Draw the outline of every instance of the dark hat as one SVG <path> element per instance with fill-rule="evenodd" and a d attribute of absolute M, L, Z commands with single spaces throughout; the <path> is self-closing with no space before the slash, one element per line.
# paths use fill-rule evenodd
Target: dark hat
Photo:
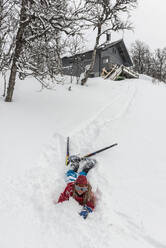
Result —
<path fill-rule="evenodd" d="M 87 185 L 88 183 L 86 176 L 82 175 L 78 176 L 77 180 L 74 182 L 77 184 L 83 185 Z"/>

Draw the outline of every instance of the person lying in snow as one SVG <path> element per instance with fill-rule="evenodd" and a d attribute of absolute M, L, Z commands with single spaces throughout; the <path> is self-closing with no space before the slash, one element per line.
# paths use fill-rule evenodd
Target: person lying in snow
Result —
<path fill-rule="evenodd" d="M 86 176 L 90 169 L 91 169 L 95 166 L 96 162 L 96 160 L 94 159 L 90 159 L 88 158 L 83 161 L 83 167 L 82 171 L 78 173 L 78 171 L 81 160 L 79 157 L 75 156 L 70 156 L 68 162 L 69 160 L 69 163 L 70 169 L 67 171 L 66 176 L 67 185 L 64 191 L 60 196 L 58 202 L 59 203 L 64 201 L 69 200 L 70 197 L 73 197 L 79 204 L 83 206 L 82 210 L 79 214 L 85 219 L 87 218 L 88 214 L 92 212 L 94 210 L 95 206 L 95 197 L 91 186 L 87 180 Z"/>

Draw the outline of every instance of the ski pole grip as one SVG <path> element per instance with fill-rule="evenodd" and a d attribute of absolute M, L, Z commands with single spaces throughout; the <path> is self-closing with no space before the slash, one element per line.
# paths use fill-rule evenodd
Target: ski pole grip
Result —
<path fill-rule="evenodd" d="M 69 137 L 67 137 L 67 145 L 66 156 L 66 160 L 65 163 L 67 167 L 69 163 L 68 157 L 69 159 Z"/>

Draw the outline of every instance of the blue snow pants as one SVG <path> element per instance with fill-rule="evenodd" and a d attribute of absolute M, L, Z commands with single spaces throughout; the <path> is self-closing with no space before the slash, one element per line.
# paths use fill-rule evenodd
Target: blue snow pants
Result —
<path fill-rule="evenodd" d="M 84 172 L 83 171 L 78 173 L 73 171 L 73 169 L 72 171 L 71 169 L 67 171 L 65 175 L 65 182 L 68 183 L 76 181 L 76 180 L 79 175 L 84 175 L 85 176 L 88 174 Z"/>

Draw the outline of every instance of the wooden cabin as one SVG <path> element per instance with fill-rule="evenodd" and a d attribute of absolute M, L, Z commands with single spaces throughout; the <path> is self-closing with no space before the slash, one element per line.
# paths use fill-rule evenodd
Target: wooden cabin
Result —
<path fill-rule="evenodd" d="M 108 41 L 98 47 L 96 55 L 95 63 L 93 72 L 91 73 L 91 77 L 99 77 L 101 74 L 104 67 L 107 71 L 108 70 L 114 65 L 123 65 L 126 67 L 131 67 L 133 64 L 127 49 L 123 40 L 124 39 L 120 39 L 120 40 L 113 42 L 108 42 Z M 86 52 L 74 55 L 74 56 L 67 57 L 63 57 L 62 59 L 63 73 L 66 75 L 78 76 L 78 78 L 81 74 L 81 73 L 85 72 L 86 68 L 90 65 L 92 57 L 93 50 L 91 50 Z"/>

